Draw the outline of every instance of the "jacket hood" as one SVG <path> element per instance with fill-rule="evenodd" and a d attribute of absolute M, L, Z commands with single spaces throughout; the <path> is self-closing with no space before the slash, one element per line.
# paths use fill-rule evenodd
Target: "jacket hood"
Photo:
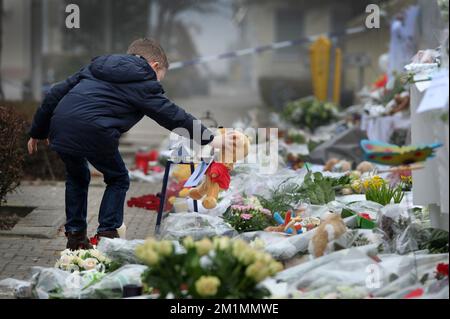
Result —
<path fill-rule="evenodd" d="M 155 71 L 150 66 L 145 59 L 132 55 L 125 55 L 115 54 L 113 55 L 106 55 L 97 57 L 92 60 L 89 68 L 93 76 L 104 81 L 118 83 L 124 83 L 141 81 L 152 80 L 157 80 Z"/>

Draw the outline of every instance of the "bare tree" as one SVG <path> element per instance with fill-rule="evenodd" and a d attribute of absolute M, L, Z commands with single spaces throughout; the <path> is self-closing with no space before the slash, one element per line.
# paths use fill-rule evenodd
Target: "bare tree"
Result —
<path fill-rule="evenodd" d="M 157 11 L 153 16 L 157 17 L 157 20 L 153 24 L 154 28 L 150 30 L 150 34 L 167 48 L 170 48 L 170 41 L 175 24 L 175 19 L 179 14 L 187 12 L 195 12 L 204 14 L 216 12 L 220 9 L 223 4 L 221 1 L 213 0 L 173 0 L 169 1 L 165 0 L 151 0 L 156 6 Z"/>

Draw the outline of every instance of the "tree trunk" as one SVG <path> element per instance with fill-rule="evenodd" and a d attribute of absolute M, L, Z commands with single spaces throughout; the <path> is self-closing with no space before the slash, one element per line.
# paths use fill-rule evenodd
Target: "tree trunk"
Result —
<path fill-rule="evenodd" d="M 5 96 L 4 95 L 2 84 L 2 75 L 1 71 L 2 55 L 2 51 L 3 45 L 2 47 L 3 41 L 3 0 L 0 0 L 0 100 L 4 100 Z"/>
<path fill-rule="evenodd" d="M 32 98 L 36 101 L 40 101 L 42 96 L 42 3 L 38 0 L 32 0 L 31 3 L 31 86 Z"/>
<path fill-rule="evenodd" d="M 151 37 L 152 33 L 152 26 L 153 20 L 152 22 L 153 4 L 153 0 L 149 0 L 148 3 L 147 20 L 147 36 L 150 37 Z"/>
<path fill-rule="evenodd" d="M 105 43 L 104 44 L 104 48 L 105 54 L 112 54 L 113 46 L 112 40 L 113 34 L 113 29 L 112 31 L 113 25 L 112 26 L 113 20 L 113 15 L 112 17 L 113 12 L 112 8 L 113 4 L 111 0 L 107 0 L 103 5 L 104 5 L 104 39 Z"/>
<path fill-rule="evenodd" d="M 167 19 L 167 16 L 169 12 L 169 8 L 165 5 L 164 4 L 160 4 L 158 18 L 154 36 L 152 37 L 156 38 L 154 39 L 160 43 L 163 38 L 162 36 L 164 32 Z"/>
<path fill-rule="evenodd" d="M 166 37 L 167 41 L 165 49 L 167 53 L 171 51 L 171 41 L 170 41 L 172 37 L 174 20 L 175 20 L 175 14 L 173 13 L 169 13 L 167 20 L 166 28 Z"/>

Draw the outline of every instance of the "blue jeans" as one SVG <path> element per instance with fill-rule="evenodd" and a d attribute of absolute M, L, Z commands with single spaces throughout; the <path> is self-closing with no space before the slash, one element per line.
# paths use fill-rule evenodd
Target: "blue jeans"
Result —
<path fill-rule="evenodd" d="M 82 157 L 61 153 L 59 155 L 65 164 L 66 170 L 66 185 L 65 196 L 66 218 L 65 228 L 67 232 L 80 231 L 85 231 L 87 228 L 87 207 L 88 189 L 90 181 L 90 174 L 88 162 L 92 164 L 95 168 L 103 174 L 106 187 L 100 207 L 98 222 L 99 222 L 98 232 L 105 231 L 115 230 L 121 226 L 123 222 L 123 213 L 125 197 L 130 184 L 128 172 L 122 159 L 120 154 L 117 150 L 113 156 L 94 156 Z"/>

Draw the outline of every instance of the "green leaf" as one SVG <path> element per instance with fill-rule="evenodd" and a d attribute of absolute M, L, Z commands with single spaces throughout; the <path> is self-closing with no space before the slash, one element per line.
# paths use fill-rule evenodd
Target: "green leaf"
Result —
<path fill-rule="evenodd" d="M 315 172 L 314 175 L 314 181 L 318 181 L 319 182 L 323 180 L 323 176 L 322 173 L 318 172 Z"/>
<path fill-rule="evenodd" d="M 317 203 L 315 204 L 320 205 L 325 204 L 325 196 L 324 192 L 320 186 L 319 186 L 317 187 L 316 188 L 315 193 L 317 197 Z"/>
<path fill-rule="evenodd" d="M 344 218 L 350 217 L 356 215 L 357 213 L 352 210 L 348 208 L 343 208 L 341 213 L 341 217 Z"/>

